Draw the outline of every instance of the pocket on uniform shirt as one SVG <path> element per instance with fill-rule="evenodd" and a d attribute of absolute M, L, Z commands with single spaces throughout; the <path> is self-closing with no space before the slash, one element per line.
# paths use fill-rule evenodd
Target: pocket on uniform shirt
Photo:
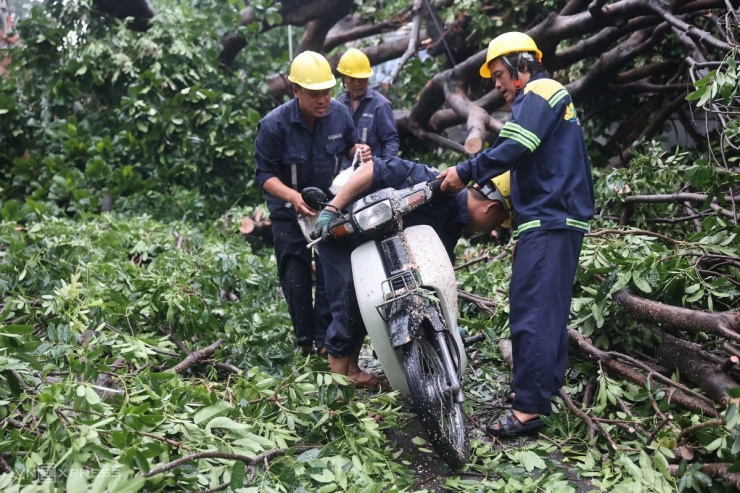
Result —
<path fill-rule="evenodd" d="M 332 140 L 327 143 L 325 147 L 326 153 L 332 157 L 329 163 L 330 169 L 328 170 L 331 174 L 332 177 L 336 176 L 343 167 L 343 160 L 345 148 L 345 144 L 343 140 Z"/>
<path fill-rule="evenodd" d="M 302 182 L 302 174 L 306 172 L 301 169 L 308 158 L 302 149 L 288 148 L 284 152 L 282 157 L 283 171 L 285 174 L 285 180 L 284 184 L 292 188 L 297 189 L 299 184 Z"/>

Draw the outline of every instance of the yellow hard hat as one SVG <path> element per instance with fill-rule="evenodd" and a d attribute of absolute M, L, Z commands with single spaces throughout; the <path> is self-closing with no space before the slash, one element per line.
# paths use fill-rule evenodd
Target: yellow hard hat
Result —
<path fill-rule="evenodd" d="M 478 189 L 487 199 L 492 200 L 499 201 L 502 205 L 509 217 L 500 225 L 507 228 L 511 225 L 510 224 L 512 209 L 510 197 L 511 193 L 510 182 L 511 171 L 508 171 L 491 179 L 490 182 L 478 187 Z"/>
<path fill-rule="evenodd" d="M 336 70 L 341 74 L 354 78 L 363 79 L 371 77 L 373 74 L 368 57 L 361 51 L 355 48 L 351 48 L 341 57 Z"/>
<path fill-rule="evenodd" d="M 480 75 L 485 78 L 491 78 L 491 73 L 489 67 L 491 61 L 501 56 L 517 52 L 534 52 L 537 59 L 541 61 L 542 53 L 537 47 L 533 39 L 526 34 L 519 32 L 512 31 L 500 35 L 490 41 L 485 62 L 481 67 L 479 71 Z"/>
<path fill-rule="evenodd" d="M 290 73 L 288 79 L 292 82 L 306 89 L 313 90 L 322 90 L 331 88 L 335 86 L 336 80 L 329 64 L 325 57 L 318 53 L 311 51 L 304 51 L 295 57 L 291 65 Z"/>

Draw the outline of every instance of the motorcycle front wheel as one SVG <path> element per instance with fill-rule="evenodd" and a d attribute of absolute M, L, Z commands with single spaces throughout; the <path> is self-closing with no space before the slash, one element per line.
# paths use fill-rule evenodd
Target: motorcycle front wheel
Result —
<path fill-rule="evenodd" d="M 466 419 L 461 403 L 456 403 L 452 390 L 449 385 L 450 380 L 439 354 L 438 344 L 430 330 L 425 329 L 421 338 L 412 340 L 406 344 L 404 352 L 404 370 L 407 380 L 412 401 L 429 436 L 432 444 L 439 456 L 453 469 L 458 469 L 467 462 L 470 451 L 468 436 L 466 430 Z"/>

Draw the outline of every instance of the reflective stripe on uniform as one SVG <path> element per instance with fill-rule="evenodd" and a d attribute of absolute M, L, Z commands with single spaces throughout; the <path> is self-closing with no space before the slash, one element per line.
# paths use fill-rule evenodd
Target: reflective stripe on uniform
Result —
<path fill-rule="evenodd" d="M 537 135 L 523 127 L 513 122 L 506 122 L 504 125 L 500 133 L 500 137 L 505 137 L 514 140 L 533 152 L 538 148 L 541 142 Z"/>
<path fill-rule="evenodd" d="M 590 228 L 588 223 L 569 218 L 566 218 L 566 225 L 580 229 L 584 229 L 587 233 L 588 232 Z"/>
<path fill-rule="evenodd" d="M 522 224 L 513 232 L 513 236 L 516 238 L 518 235 L 527 230 L 535 228 L 539 228 L 541 225 L 541 220 L 534 220 Z M 587 232 L 590 230 L 589 223 L 569 218 L 566 218 L 565 222 L 567 226 L 584 230 Z"/>
<path fill-rule="evenodd" d="M 569 96 L 567 90 L 563 89 L 554 94 L 548 101 L 549 105 L 554 108 L 557 104 L 558 102 L 564 98 Z"/>
<path fill-rule="evenodd" d="M 533 220 L 535 221 L 531 221 L 521 224 L 514 232 L 514 236 L 517 236 L 524 231 L 529 230 L 527 229 L 537 228 L 541 226 L 541 221 L 539 220 Z"/>

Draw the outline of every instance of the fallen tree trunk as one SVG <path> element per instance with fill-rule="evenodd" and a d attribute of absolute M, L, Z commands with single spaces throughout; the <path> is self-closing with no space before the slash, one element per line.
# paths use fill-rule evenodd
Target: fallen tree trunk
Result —
<path fill-rule="evenodd" d="M 668 305 L 636 296 L 626 287 L 614 293 L 613 298 L 617 304 L 639 320 L 659 324 L 668 324 L 677 328 L 690 331 L 694 333 L 704 332 L 719 336 L 740 343 L 740 313 L 720 313 L 706 312 Z"/>
<path fill-rule="evenodd" d="M 704 464 L 700 470 L 707 475 L 714 478 L 719 478 L 725 481 L 735 488 L 740 488 L 740 473 L 728 471 L 733 464 L 725 463 L 714 463 L 712 464 Z M 671 464 L 668 469 L 669 473 L 674 477 L 680 477 L 684 474 L 680 470 L 680 466 L 676 464 Z"/>
<path fill-rule="evenodd" d="M 608 353 L 599 349 L 592 344 L 579 332 L 574 329 L 569 329 L 569 340 L 575 344 L 586 354 L 590 356 L 608 370 L 618 374 L 625 379 L 644 388 L 649 388 L 649 383 L 654 377 L 658 377 L 662 382 L 671 385 L 663 376 L 653 373 L 643 374 L 632 367 L 616 358 L 612 353 Z M 712 417 L 719 417 L 718 412 L 708 401 L 687 395 L 680 388 L 680 384 L 673 382 L 674 387 L 679 388 L 670 397 L 670 401 L 682 406 L 692 411 Z"/>
<path fill-rule="evenodd" d="M 657 355 L 659 362 L 670 368 L 680 370 L 681 375 L 703 390 L 716 402 L 721 403 L 724 408 L 729 401 L 728 388 L 737 388 L 738 384 L 727 374 L 721 370 L 721 367 L 703 358 L 701 353 L 671 342 L 664 341 L 657 347 Z"/>

